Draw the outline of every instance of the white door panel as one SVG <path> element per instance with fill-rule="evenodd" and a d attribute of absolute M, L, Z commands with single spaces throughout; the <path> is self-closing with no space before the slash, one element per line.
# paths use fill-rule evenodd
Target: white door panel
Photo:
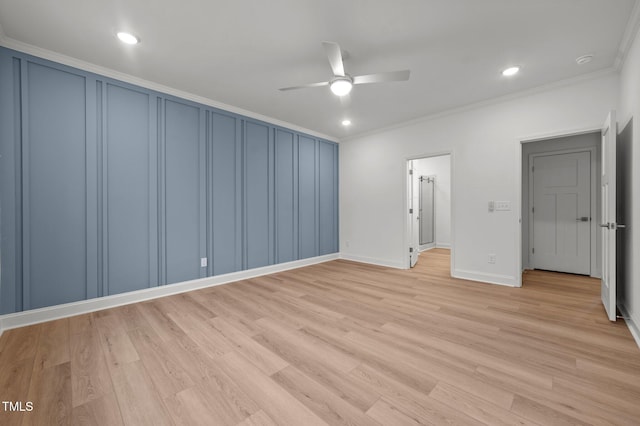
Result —
<path fill-rule="evenodd" d="M 591 180 L 591 152 L 577 152 L 571 153 L 533 156 L 533 248 L 532 259 L 534 268 L 587 275 L 590 274 L 591 234 L 590 220 L 591 204 L 590 184 Z"/>
<path fill-rule="evenodd" d="M 418 201 L 419 197 L 418 190 L 418 186 L 416 183 L 416 176 L 414 175 L 413 162 L 409 160 L 408 165 L 409 174 L 408 175 L 408 184 L 409 214 L 408 218 L 410 231 L 410 245 L 409 249 L 410 267 L 412 268 L 416 265 L 419 253 L 418 247 L 419 243 L 419 230 Z"/>
<path fill-rule="evenodd" d="M 612 321 L 616 321 L 616 230 L 624 225 L 617 225 L 616 206 L 616 128 L 615 112 L 611 111 L 602 129 L 602 167 L 601 186 L 602 208 L 602 242 L 603 246 L 602 253 L 602 267 L 601 298 L 609 319 Z"/>

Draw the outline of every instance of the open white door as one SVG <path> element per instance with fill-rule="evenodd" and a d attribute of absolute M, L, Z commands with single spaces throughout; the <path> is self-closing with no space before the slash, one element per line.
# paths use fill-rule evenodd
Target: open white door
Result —
<path fill-rule="evenodd" d="M 413 168 L 413 161 L 408 161 L 408 189 L 409 211 L 409 232 L 410 236 L 409 241 L 410 247 L 409 245 L 410 267 L 412 268 L 416 265 L 418 257 L 418 237 L 419 231 L 417 193 L 415 183 Z"/>
<path fill-rule="evenodd" d="M 611 110 L 602 129 L 602 174 L 601 179 L 602 221 L 601 225 L 602 233 L 602 265 L 601 298 L 609 319 L 616 322 L 616 232 L 618 228 L 623 226 L 616 223 L 616 121 L 615 112 Z"/>

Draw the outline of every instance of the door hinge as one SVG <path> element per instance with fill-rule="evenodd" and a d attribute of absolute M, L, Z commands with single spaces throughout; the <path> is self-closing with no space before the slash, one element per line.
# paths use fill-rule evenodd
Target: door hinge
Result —
<path fill-rule="evenodd" d="M 413 247 L 410 247 L 409 250 L 410 253 L 413 253 Z"/>
<path fill-rule="evenodd" d="M 533 165 L 531 170 L 533 174 L 535 170 L 535 168 Z"/>
<path fill-rule="evenodd" d="M 532 213 L 535 213 L 535 207 L 532 207 Z"/>
<path fill-rule="evenodd" d="M 535 248 L 532 248 L 532 254 L 536 253 L 535 252 Z"/>
<path fill-rule="evenodd" d="M 411 207 L 409 210 L 409 214 L 413 214 L 413 210 Z"/>
<path fill-rule="evenodd" d="M 409 175 L 413 175 L 413 169 L 410 169 L 409 171 Z"/>

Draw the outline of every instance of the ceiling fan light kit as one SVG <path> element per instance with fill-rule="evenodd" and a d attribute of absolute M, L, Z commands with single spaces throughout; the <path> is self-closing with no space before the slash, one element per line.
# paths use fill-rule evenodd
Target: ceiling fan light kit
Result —
<path fill-rule="evenodd" d="M 400 81 L 405 81 L 409 79 L 410 74 L 409 70 L 396 71 L 356 76 L 352 77 L 345 72 L 343 60 L 344 55 L 338 43 L 326 41 L 322 43 L 328 58 L 333 74 L 333 79 L 324 82 L 314 83 L 291 87 L 281 88 L 278 90 L 285 91 L 306 88 L 326 86 L 328 85 L 333 93 L 338 96 L 344 96 L 350 93 L 353 85 Z"/>
<path fill-rule="evenodd" d="M 347 76 L 343 77 L 340 77 L 333 80 L 330 84 L 330 88 L 332 92 L 336 95 L 341 97 L 346 95 L 350 93 L 353 85 L 351 78 Z"/>
<path fill-rule="evenodd" d="M 126 44 L 133 45 L 138 44 L 139 42 L 139 38 L 127 32 L 119 32 L 116 34 L 119 40 Z"/>

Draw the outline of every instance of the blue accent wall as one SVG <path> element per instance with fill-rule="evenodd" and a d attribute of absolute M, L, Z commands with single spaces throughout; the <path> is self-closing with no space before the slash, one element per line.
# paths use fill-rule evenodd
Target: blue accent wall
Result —
<path fill-rule="evenodd" d="M 338 252 L 338 144 L 273 125 L 0 47 L 0 314 L 4 314 L 142 289 Z M 207 267 L 201 267 L 201 258 L 207 258 Z"/>

